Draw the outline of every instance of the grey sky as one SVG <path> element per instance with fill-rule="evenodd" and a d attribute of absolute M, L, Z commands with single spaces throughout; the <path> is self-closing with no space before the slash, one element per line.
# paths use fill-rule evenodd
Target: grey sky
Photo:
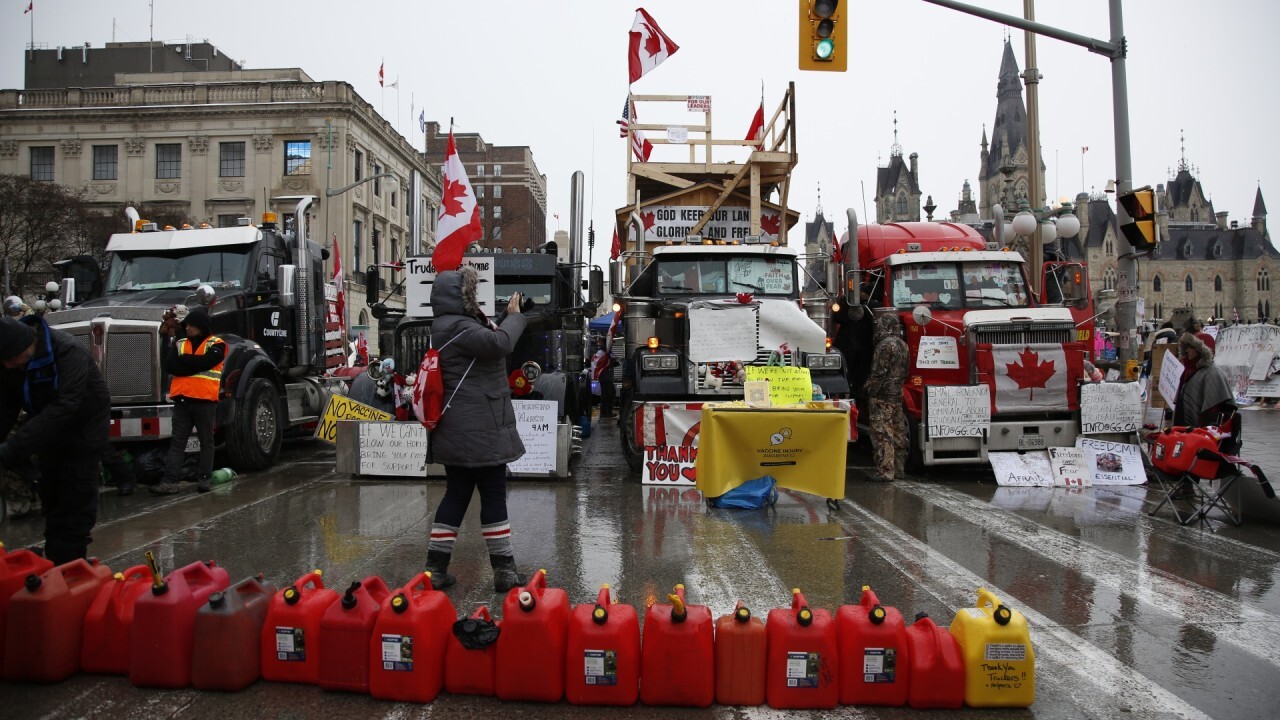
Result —
<path fill-rule="evenodd" d="M 920 185 L 944 213 L 954 208 L 965 178 L 976 184 L 981 129 L 991 124 L 1005 27 L 917 0 L 842 2 L 850 18 L 850 70 L 845 73 L 801 73 L 796 66 L 796 0 L 494 0 L 489 2 L 385 0 L 379 3 L 268 0 L 203 3 L 155 0 L 155 39 L 206 39 L 250 68 L 300 67 L 317 80 L 346 80 L 418 145 L 416 114 L 425 105 L 428 118 L 481 134 L 495 144 L 529 145 L 549 184 L 548 230 L 568 226 L 569 175 L 584 170 L 598 236 L 596 262 L 607 252 L 612 210 L 625 202 L 624 144 L 615 126 L 627 89 L 626 38 L 638 5 L 645 7 L 681 50 L 633 86 L 638 94 L 711 94 L 715 137 L 743 137 L 764 85 L 766 110 L 773 111 L 788 81 L 796 80 L 799 165 L 792 179 L 791 207 L 811 220 L 819 181 L 825 213 L 844 231 L 844 207 L 871 205 L 877 162 L 886 163 L 893 140 L 893 110 L 904 154 L 920 153 Z M 1247 221 L 1258 184 L 1273 207 L 1280 207 L 1280 187 L 1272 182 L 1280 157 L 1275 121 L 1280 105 L 1280 53 L 1267 35 L 1280 25 L 1280 4 L 1267 0 L 1125 0 L 1134 185 L 1162 183 L 1180 159 L 1180 136 L 1185 132 L 1186 153 L 1218 210 Z M 1055 40 L 1038 39 L 1042 135 L 1050 199 L 1101 186 L 1114 174 L 1110 65 L 1105 58 Z M 50 46 L 106 43 L 116 41 L 141 41 L 149 38 L 147 0 L 35 0 L 35 40 Z M 1037 20 L 1105 40 L 1109 35 L 1107 0 L 1038 0 Z M 8 0 L 0 30 L 0 88 L 23 85 L 22 53 L 30 31 L 25 0 Z M 1023 0 L 970 0 L 992 10 L 1021 15 Z M 677 122 L 699 118 L 681 109 L 664 116 L 642 115 L 641 121 Z M 377 85 L 378 66 L 385 60 L 387 84 L 399 79 L 399 93 Z M 1025 68 L 1023 33 L 1011 35 L 1020 67 Z"/>

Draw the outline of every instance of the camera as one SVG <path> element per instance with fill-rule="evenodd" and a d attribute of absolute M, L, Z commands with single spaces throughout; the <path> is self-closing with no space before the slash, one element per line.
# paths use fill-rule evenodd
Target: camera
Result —
<path fill-rule="evenodd" d="M 522 313 L 526 313 L 535 308 L 535 301 L 520 294 L 520 308 Z"/>

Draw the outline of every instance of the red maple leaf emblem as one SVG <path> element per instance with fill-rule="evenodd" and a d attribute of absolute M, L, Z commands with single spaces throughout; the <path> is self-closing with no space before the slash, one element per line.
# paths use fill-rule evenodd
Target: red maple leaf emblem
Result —
<path fill-rule="evenodd" d="M 646 23 L 641 23 L 646 30 L 645 47 L 646 53 L 651 57 L 656 56 L 662 49 L 661 39 L 653 27 Z"/>
<path fill-rule="evenodd" d="M 1033 388 L 1045 388 L 1049 379 L 1055 374 L 1055 362 L 1051 360 L 1041 361 L 1039 354 L 1027 348 L 1019 354 L 1019 362 L 1006 364 L 1008 376 L 1016 382 L 1019 389 L 1032 389 L 1031 397 L 1033 397 Z"/>
<path fill-rule="evenodd" d="M 444 210 L 444 215 L 454 216 L 462 213 L 464 209 L 460 200 L 468 195 L 467 188 L 463 183 L 455 180 L 449 180 L 444 192 L 442 202 L 442 206 Z"/>
<path fill-rule="evenodd" d="M 779 233 L 781 221 L 779 215 L 762 215 L 761 220 L 762 233 L 770 235 L 777 236 Z"/>
<path fill-rule="evenodd" d="M 644 228 L 646 231 L 654 225 L 655 219 L 655 212 L 650 212 L 648 213 L 640 213 Z"/>

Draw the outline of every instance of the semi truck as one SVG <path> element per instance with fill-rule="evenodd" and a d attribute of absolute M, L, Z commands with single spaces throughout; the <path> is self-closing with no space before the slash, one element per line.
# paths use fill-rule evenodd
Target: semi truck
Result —
<path fill-rule="evenodd" d="M 223 447 L 227 463 L 238 470 L 261 470 L 275 463 L 286 431 L 317 422 L 330 395 L 329 380 L 323 376 L 326 365 L 324 262 L 329 252 L 307 238 L 307 212 L 316 197 L 303 196 L 293 211 L 294 229 L 281 229 L 275 213 L 265 213 L 259 226 L 242 217 L 238 227 L 158 228 L 128 209 L 133 231 L 112 235 L 105 246 L 111 260 L 99 289 L 77 293 L 77 279 L 102 277 L 95 258 L 82 255 L 60 264 L 64 310 L 47 314 L 49 325 L 68 332 L 87 348 L 106 379 L 112 398 L 110 433 L 113 443 L 168 442 L 174 408 L 167 398 L 169 378 L 161 366 L 171 338 L 161 331 L 166 311 L 177 306 L 207 306 L 213 330 L 228 345 L 216 418 L 215 442 Z M 193 436 L 187 450 L 199 448 Z"/>
<path fill-rule="evenodd" d="M 953 223 L 915 222 L 859 225 L 854 210 L 847 210 L 850 229 L 840 240 L 845 306 L 839 319 L 846 324 L 836 343 L 847 355 L 870 358 L 872 317 L 879 313 L 897 313 L 904 327 L 910 365 L 902 395 L 909 423 L 912 463 L 928 466 L 987 462 L 987 452 L 1029 450 L 1073 445 L 1079 432 L 1079 381 L 1092 340 L 1087 291 L 1080 292 L 1081 274 L 1069 263 L 1048 267 L 1044 276 L 1054 303 L 1043 303 L 1031 292 L 1022 255 L 989 242 L 971 226 Z M 951 409 L 958 403 L 974 406 L 989 411 L 989 422 L 976 421 L 957 428 Z M 850 374 L 855 394 L 865 380 L 865 365 Z"/>

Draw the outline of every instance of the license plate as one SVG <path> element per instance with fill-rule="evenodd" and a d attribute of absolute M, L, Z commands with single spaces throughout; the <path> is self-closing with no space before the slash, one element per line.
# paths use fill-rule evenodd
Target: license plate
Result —
<path fill-rule="evenodd" d="M 200 449 L 200 444 L 198 436 L 190 436 L 187 441 L 185 451 L 187 453 L 197 453 Z"/>
<path fill-rule="evenodd" d="M 1024 435 L 1019 438 L 1018 445 L 1018 450 L 1041 450 L 1046 449 L 1046 442 L 1043 435 Z"/>

